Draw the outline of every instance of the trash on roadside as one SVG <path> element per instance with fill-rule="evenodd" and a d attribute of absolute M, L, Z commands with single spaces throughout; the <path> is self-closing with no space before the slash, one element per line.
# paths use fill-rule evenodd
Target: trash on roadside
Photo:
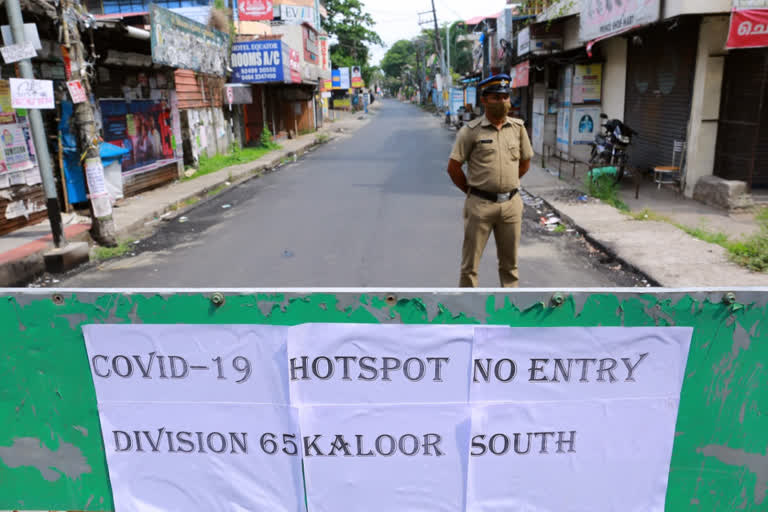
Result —
<path fill-rule="evenodd" d="M 221 206 L 222 209 L 226 209 L 231 208 L 231 204 L 225 204 Z"/>
<path fill-rule="evenodd" d="M 578 199 L 580 200 L 578 201 L 586 202 L 588 200 L 588 196 L 586 195 L 581 195 Z"/>
<path fill-rule="evenodd" d="M 560 218 L 554 216 L 547 219 L 546 218 L 545 224 L 550 225 L 556 225 L 560 223 L 561 222 Z"/>
<path fill-rule="evenodd" d="M 138 245 L 141 241 L 139 240 L 137 240 L 133 242 L 134 245 Z"/>
<path fill-rule="evenodd" d="M 225 181 L 224 184 L 225 186 L 229 186 L 232 184 L 228 181 Z"/>
<path fill-rule="evenodd" d="M 193 168 L 191 168 L 184 171 L 184 173 L 185 177 L 189 178 L 193 176 L 197 171 L 197 169 Z"/>
<path fill-rule="evenodd" d="M 183 216 L 179 218 L 179 222 L 182 223 L 188 222 L 188 217 L 184 216 Z"/>
<path fill-rule="evenodd" d="M 286 250 L 283 251 L 282 256 L 285 258 L 290 258 L 294 256 L 294 253 L 291 251 L 286 249 Z"/>

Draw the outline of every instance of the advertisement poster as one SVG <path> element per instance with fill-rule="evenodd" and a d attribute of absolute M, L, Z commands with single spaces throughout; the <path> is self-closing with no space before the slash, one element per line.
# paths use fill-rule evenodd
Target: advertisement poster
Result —
<path fill-rule="evenodd" d="M 518 88 L 527 87 L 529 84 L 529 74 L 530 66 L 529 61 L 525 61 L 513 67 L 510 71 L 511 88 Z"/>
<path fill-rule="evenodd" d="M 652 23 L 658 20 L 660 15 L 660 0 L 625 0 L 621 2 L 614 0 L 586 0 L 581 2 L 580 23 L 580 41 L 589 41 L 626 31 L 639 26 Z"/>
<path fill-rule="evenodd" d="M 67 86 L 71 96 L 73 103 L 82 103 L 87 101 L 85 90 L 83 83 L 79 80 L 75 80 L 67 82 Z"/>
<path fill-rule="evenodd" d="M 333 69 L 332 72 L 332 88 L 335 89 L 341 89 L 341 70 L 339 69 Z"/>
<path fill-rule="evenodd" d="M 49 80 L 20 79 L 14 78 L 10 78 L 11 101 L 13 109 L 51 109 L 55 108 L 53 85 L 53 81 Z"/>
<path fill-rule="evenodd" d="M 239 0 L 237 4 L 238 6 L 238 17 L 240 21 L 255 21 L 272 20 L 274 17 L 273 0 Z"/>
<path fill-rule="evenodd" d="M 100 104 L 105 141 L 130 150 L 122 159 L 122 171 L 126 172 L 140 168 L 160 160 L 173 158 L 174 154 L 172 142 L 173 136 L 170 108 L 165 101 L 143 100 L 135 100 L 128 102 L 121 100 L 101 100 Z"/>
<path fill-rule="evenodd" d="M 591 64 L 587 65 L 575 65 L 573 84 L 573 104 L 594 103 L 600 103 L 601 99 L 602 73 L 602 64 Z"/>
<path fill-rule="evenodd" d="M 29 169 L 35 165 L 31 161 L 23 126 L 19 123 L 0 125 L 0 139 L 2 143 L 5 163 L 9 171 L 17 171 Z"/>
<path fill-rule="evenodd" d="M 224 77 L 229 60 L 229 36 L 219 31 L 208 27 L 189 18 L 160 7 L 152 3 L 150 7 L 152 59 L 154 63 L 211 74 Z"/>
<path fill-rule="evenodd" d="M 571 134 L 571 143 L 577 145 L 586 145 L 594 141 L 595 137 L 600 129 L 600 122 L 601 106 L 589 106 L 587 107 L 573 107 L 572 111 Z"/>
<path fill-rule="evenodd" d="M 359 88 L 364 87 L 363 80 L 361 74 L 361 68 L 358 66 L 354 66 L 352 69 L 351 80 L 351 84 L 353 88 Z"/>
<path fill-rule="evenodd" d="M 346 90 L 351 88 L 350 71 L 349 66 L 344 68 L 340 68 L 340 88 Z"/>
<path fill-rule="evenodd" d="M 299 55 L 295 50 L 291 49 L 289 51 L 289 58 L 290 80 L 293 83 L 301 83 L 302 80 L 301 75 L 301 67 Z"/>

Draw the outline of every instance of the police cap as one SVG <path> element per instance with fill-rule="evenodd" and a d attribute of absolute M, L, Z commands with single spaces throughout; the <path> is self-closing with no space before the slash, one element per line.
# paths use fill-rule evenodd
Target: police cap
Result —
<path fill-rule="evenodd" d="M 493 93 L 507 94 L 511 93 L 509 88 L 511 80 L 508 74 L 499 74 L 490 77 L 479 83 L 482 95 Z"/>

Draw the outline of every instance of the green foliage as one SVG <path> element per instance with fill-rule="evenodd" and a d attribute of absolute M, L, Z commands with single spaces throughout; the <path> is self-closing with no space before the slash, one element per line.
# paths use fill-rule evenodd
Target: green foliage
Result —
<path fill-rule="evenodd" d="M 373 29 L 375 23 L 370 13 L 365 12 L 363 3 L 359 0 L 325 0 L 325 6 L 329 15 L 323 22 L 323 29 L 331 36 L 335 36 L 337 43 L 331 45 L 330 49 L 331 61 L 335 67 L 351 67 L 357 65 L 361 66 L 361 73 L 364 80 L 368 83 L 372 72 L 375 68 L 368 66 L 370 44 L 383 45 L 381 38 Z"/>
<path fill-rule="evenodd" d="M 607 175 L 602 175 L 592 180 L 589 176 L 585 176 L 584 180 L 587 191 L 590 196 L 597 198 L 606 203 L 624 212 L 629 212 L 629 207 L 620 198 L 618 194 L 618 187 L 613 176 Z"/>
<path fill-rule="evenodd" d="M 275 149 L 279 147 L 272 139 L 273 135 L 269 129 L 265 124 L 261 134 L 259 143 L 260 147 L 270 149 Z"/>
<path fill-rule="evenodd" d="M 559 224 L 555 227 L 554 232 L 557 233 L 562 233 L 566 232 L 567 229 L 565 225 L 561 224 Z"/>

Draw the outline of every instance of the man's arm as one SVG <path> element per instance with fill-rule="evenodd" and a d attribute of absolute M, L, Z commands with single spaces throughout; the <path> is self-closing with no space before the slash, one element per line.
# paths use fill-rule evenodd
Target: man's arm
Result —
<path fill-rule="evenodd" d="M 529 159 L 527 160 L 521 160 L 519 163 L 519 177 L 521 178 L 527 173 L 530 168 L 531 160 Z"/>
<path fill-rule="evenodd" d="M 456 160 L 451 158 L 449 161 L 447 171 L 452 181 L 465 195 L 468 191 L 468 186 L 466 177 L 462 169 L 462 164 Z"/>

